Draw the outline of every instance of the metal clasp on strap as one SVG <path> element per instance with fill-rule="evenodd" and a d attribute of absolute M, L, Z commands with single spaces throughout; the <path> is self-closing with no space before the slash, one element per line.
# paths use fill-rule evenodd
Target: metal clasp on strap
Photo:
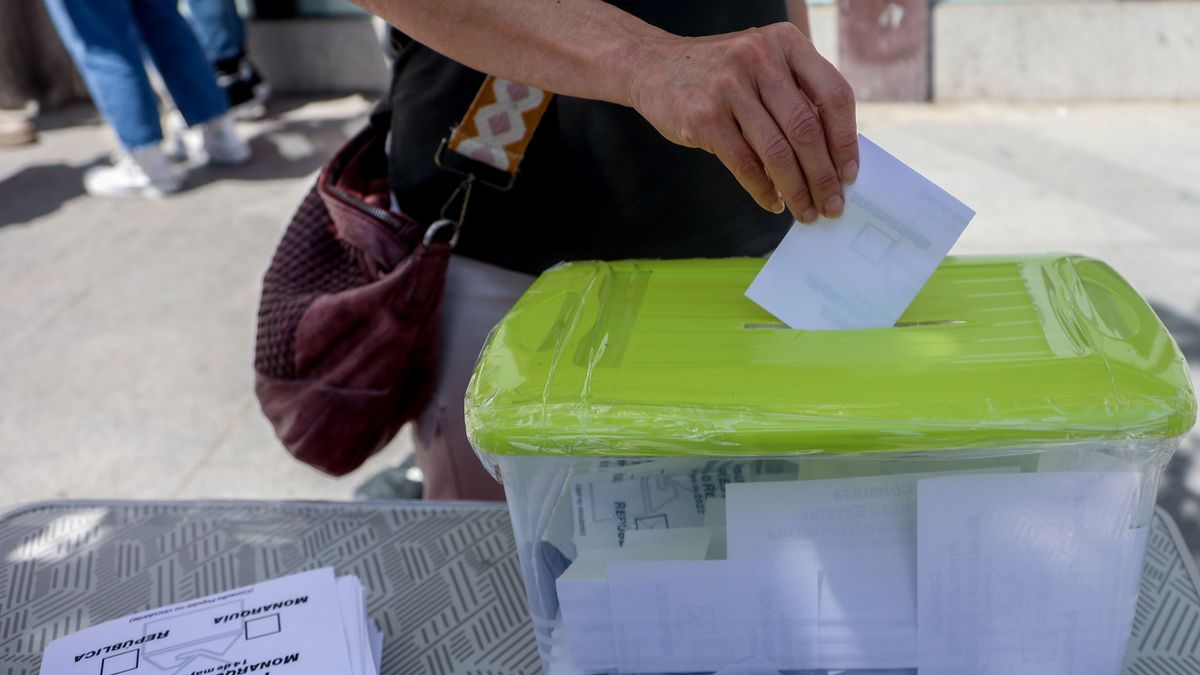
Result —
<path fill-rule="evenodd" d="M 444 137 L 441 141 L 434 157 L 435 164 L 441 168 L 475 180 L 484 185 L 503 192 L 509 191 L 515 183 L 516 177 L 516 172 L 509 173 L 489 166 L 459 154 L 454 154 L 462 159 L 464 164 L 470 163 L 470 169 L 452 165 L 446 162 L 446 151 L 449 147 L 449 139 Z"/>
<path fill-rule="evenodd" d="M 476 179 L 475 175 L 467 175 L 441 208 L 439 219 L 429 226 L 424 236 L 423 241 L 424 246 L 430 246 L 438 232 L 451 227 L 452 233 L 447 242 L 452 249 L 456 246 L 466 214 L 472 190 Z M 450 218 L 448 214 L 457 200 L 462 200 L 457 219 Z"/>

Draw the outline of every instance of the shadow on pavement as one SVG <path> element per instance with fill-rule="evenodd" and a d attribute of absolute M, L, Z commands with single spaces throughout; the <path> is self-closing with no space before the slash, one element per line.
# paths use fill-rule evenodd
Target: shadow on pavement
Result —
<path fill-rule="evenodd" d="M 185 180 L 185 190 L 192 190 L 219 180 L 233 180 L 252 181 L 302 177 L 314 171 L 325 163 L 358 126 L 358 117 L 309 120 L 297 120 L 281 123 L 249 139 L 253 157 L 248 164 L 237 167 L 205 166 L 190 170 Z"/>
<path fill-rule="evenodd" d="M 1200 469 L 1197 465 L 1197 457 L 1200 453 L 1200 432 L 1194 430 L 1185 437 L 1182 447 L 1174 454 L 1165 471 L 1158 492 L 1157 504 L 1170 514 L 1177 524 L 1185 542 L 1195 558 L 1200 562 L 1200 495 L 1192 489 L 1198 481 L 1193 477 L 1189 482 L 1189 476 Z"/>
<path fill-rule="evenodd" d="M 0 204 L 5 205 L 0 211 L 0 227 L 28 222 L 56 211 L 62 204 L 84 194 L 83 175 L 91 167 L 103 163 L 106 155 L 100 155 L 88 163 L 80 165 L 56 164 L 37 164 L 26 167 L 0 182 Z"/>
<path fill-rule="evenodd" d="M 247 164 L 239 167 L 199 167 L 188 170 L 184 183 L 184 190 L 193 190 L 219 180 L 254 181 L 301 177 L 318 169 L 360 124 L 358 116 L 336 118 L 291 120 L 277 123 L 249 139 L 254 158 Z M 107 156 L 103 154 L 84 164 L 77 165 L 62 163 L 29 165 L 0 181 L 0 227 L 25 223 L 54 212 L 67 201 L 84 195 L 83 176 L 88 169 L 104 162 Z"/>
<path fill-rule="evenodd" d="M 1184 355 L 1193 367 L 1200 366 L 1200 316 L 1188 316 L 1175 311 L 1158 302 L 1151 302 L 1151 307 L 1174 338 Z"/>
<path fill-rule="evenodd" d="M 1200 560 L 1200 493 L 1196 492 L 1200 484 L 1200 447 L 1200 430 L 1194 429 L 1185 437 L 1182 447 L 1174 455 L 1165 470 L 1158 494 L 1158 504 L 1172 515 L 1194 557 Z M 1194 369 L 1200 365 L 1200 312 L 1195 316 L 1188 316 L 1173 310 L 1161 303 L 1152 301 L 1151 306 L 1178 344 L 1182 352 Z"/>

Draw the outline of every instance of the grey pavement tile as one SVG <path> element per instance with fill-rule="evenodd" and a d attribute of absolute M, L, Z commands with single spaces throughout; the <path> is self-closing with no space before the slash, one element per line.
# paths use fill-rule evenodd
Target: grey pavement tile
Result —
<path fill-rule="evenodd" d="M 239 498 L 348 500 L 354 498 L 354 490 L 373 474 L 399 464 L 406 455 L 410 446 L 407 434 L 403 433 L 390 445 L 371 458 L 355 472 L 345 477 L 333 478 L 291 458 L 274 437 L 269 425 L 259 412 L 256 403 L 251 403 L 249 413 L 238 420 L 228 436 L 177 483 L 170 493 L 170 498 L 193 499 Z"/>
<path fill-rule="evenodd" d="M 282 229 L 321 162 L 362 119 L 368 103 L 355 99 L 305 105 L 283 120 L 250 125 L 256 161 L 245 169 L 202 170 L 193 177 L 197 188 L 158 202 L 93 200 L 82 196 L 52 207 L 24 209 L 46 214 L 34 221 L 0 226 L 0 425 L 0 453 L 11 457 L 0 471 L 0 503 L 7 505 L 49 498 L 72 497 L 169 498 L 226 439 L 251 400 L 254 317 L 261 276 Z M 26 154 L 35 169 L 48 161 L 42 153 L 62 152 L 63 162 L 106 154 L 109 141 L 98 128 L 70 128 L 44 134 L 46 145 Z M 12 177 L 27 173 L 6 154 L 0 156 L 0 196 L 12 189 Z M 305 134 L 306 144 L 291 142 L 286 156 L 277 149 L 275 134 Z M 62 148 L 59 135 L 71 136 L 71 149 Z"/>

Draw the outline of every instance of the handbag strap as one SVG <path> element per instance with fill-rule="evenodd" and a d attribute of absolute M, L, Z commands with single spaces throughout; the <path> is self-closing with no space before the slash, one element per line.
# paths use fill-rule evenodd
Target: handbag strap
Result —
<path fill-rule="evenodd" d="M 453 130 L 449 138 L 443 140 L 435 157 L 436 163 L 440 166 L 474 178 L 500 190 L 510 189 L 515 181 L 518 169 L 535 131 L 554 95 L 525 84 L 488 75 L 480 88 L 462 120 Z M 462 168 L 446 164 L 444 160 L 446 148 L 456 153 L 498 171 L 499 180 L 488 180 Z"/>

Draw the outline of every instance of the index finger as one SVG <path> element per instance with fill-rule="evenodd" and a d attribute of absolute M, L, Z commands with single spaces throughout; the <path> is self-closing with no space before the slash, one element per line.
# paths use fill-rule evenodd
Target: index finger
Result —
<path fill-rule="evenodd" d="M 859 165 L 854 91 L 837 69 L 820 55 L 809 41 L 800 36 L 788 52 L 788 60 L 798 83 L 808 97 L 818 109 L 830 155 L 843 183 L 848 184 L 854 181 L 858 173 Z"/>

